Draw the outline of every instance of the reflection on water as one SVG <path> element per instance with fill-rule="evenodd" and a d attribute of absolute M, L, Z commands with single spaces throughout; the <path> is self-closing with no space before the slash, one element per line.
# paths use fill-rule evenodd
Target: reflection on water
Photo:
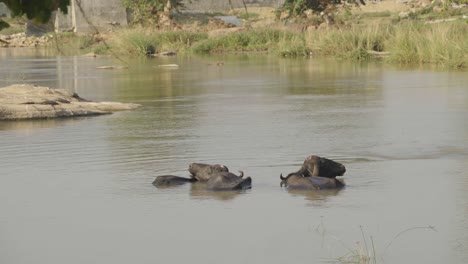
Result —
<path fill-rule="evenodd" d="M 326 204 L 327 198 L 335 196 L 339 194 L 339 192 L 343 189 L 332 189 L 328 190 L 317 190 L 313 191 L 309 190 L 287 190 L 290 195 L 298 197 L 303 197 L 307 200 L 311 202 L 306 205 L 311 206 L 319 206 L 322 204 Z"/>
<path fill-rule="evenodd" d="M 77 122 L 88 119 L 93 117 L 72 117 L 74 118 L 60 119 L 48 119 L 38 120 L 30 121 L 32 120 L 4 121 L 0 122 L 0 131 L 5 130 L 32 130 L 48 128 L 54 128 L 62 126 L 68 123 Z"/>
<path fill-rule="evenodd" d="M 409 232 L 399 237 L 385 253 L 384 261 L 390 263 L 468 263 L 467 233 L 468 143 L 468 76 L 462 72 L 436 72 L 424 69 L 397 69 L 378 64 L 352 64 L 330 61 L 280 59 L 266 56 L 234 56 L 197 58 L 158 58 L 131 61 L 129 69 L 100 70 L 95 67 L 116 64 L 111 58 L 45 57 L 40 54 L 14 54 L 3 48 L 0 52 L 0 87 L 19 82 L 27 82 L 73 90 L 86 99 L 140 103 L 144 106 L 136 110 L 89 118 L 9 122 L 0 122 L 0 235 L 0 263 L 146 263 L 163 262 L 180 263 L 201 259 L 210 263 L 283 263 L 316 263 L 342 256 L 362 238 L 360 226 L 373 237 L 377 252 L 381 252 L 397 233 L 409 228 L 430 225 L 435 226 L 438 232 Z M 235 171 L 242 170 L 252 178 L 252 189 L 238 192 L 207 192 L 202 184 L 187 184 L 173 188 L 156 188 L 151 184 L 156 176 L 168 174 L 187 176 L 190 162 L 221 163 Z M 339 191 L 298 192 L 281 189 L 279 174 L 297 170 L 307 155 L 315 154 L 336 160 L 346 166 L 346 188 Z M 171 63 L 181 65 L 177 70 L 167 70 L 156 66 Z M 326 231 L 325 235 L 316 233 L 315 228 L 322 223 Z M 215 61 L 224 61 L 223 66 L 214 66 Z"/>
<path fill-rule="evenodd" d="M 243 193 L 249 192 L 249 190 L 243 190 L 221 191 L 215 191 L 207 190 L 206 185 L 206 183 L 200 182 L 196 182 L 192 184 L 191 183 L 190 193 L 191 197 L 195 199 L 213 199 L 223 201 L 227 201 L 233 199 L 237 196 Z"/>

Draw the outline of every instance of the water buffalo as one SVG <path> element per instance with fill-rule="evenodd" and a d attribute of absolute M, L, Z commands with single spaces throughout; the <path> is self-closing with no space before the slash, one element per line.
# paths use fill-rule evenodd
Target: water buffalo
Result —
<path fill-rule="evenodd" d="M 284 186 L 292 190 L 314 190 L 335 189 L 339 189 L 344 187 L 344 183 L 339 180 L 335 178 L 319 177 L 318 176 L 304 177 L 295 173 L 291 173 L 286 177 L 280 176 L 281 182 L 281 186 Z"/>
<path fill-rule="evenodd" d="M 178 176 L 168 175 L 162 175 L 164 176 L 159 176 L 154 180 L 152 184 L 157 187 L 167 187 L 171 186 L 180 185 L 184 184 L 188 182 L 195 182 L 198 180 L 194 178 L 186 178 Z"/>
<path fill-rule="evenodd" d="M 217 164 L 213 165 L 206 164 L 200 163 L 191 163 L 189 166 L 189 172 L 191 173 L 192 177 L 198 180 L 199 181 L 208 181 L 212 176 L 217 175 L 224 172 L 229 172 L 228 168 L 226 166 Z"/>
<path fill-rule="evenodd" d="M 345 166 L 339 163 L 329 159 L 313 155 L 307 157 L 304 162 L 299 171 L 298 171 L 293 174 L 301 175 L 305 177 L 317 176 L 329 178 L 334 178 L 338 176 L 342 176 L 346 171 Z"/>
<path fill-rule="evenodd" d="M 229 172 L 220 172 L 215 174 L 211 176 L 207 182 L 207 190 L 213 190 L 217 191 L 222 190 L 236 190 L 247 189 L 251 188 L 251 181 L 252 183 L 251 177 L 243 178 L 244 174 L 241 170 L 239 176 Z"/>

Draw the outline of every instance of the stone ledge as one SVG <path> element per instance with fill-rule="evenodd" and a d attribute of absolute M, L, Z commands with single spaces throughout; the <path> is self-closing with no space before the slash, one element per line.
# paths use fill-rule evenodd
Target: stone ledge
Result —
<path fill-rule="evenodd" d="M 86 100 L 80 97 L 75 93 L 62 89 L 53 89 L 46 87 L 37 86 L 29 84 L 16 84 L 6 87 L 0 88 L 0 120 L 44 119 L 65 117 L 88 116 L 105 114 L 109 114 L 116 111 L 136 109 L 141 106 L 140 104 L 112 102 L 94 102 Z"/>

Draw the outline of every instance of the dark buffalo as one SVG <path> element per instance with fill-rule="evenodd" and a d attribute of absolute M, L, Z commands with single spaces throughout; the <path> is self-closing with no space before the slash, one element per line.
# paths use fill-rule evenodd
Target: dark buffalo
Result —
<path fill-rule="evenodd" d="M 329 159 L 313 155 L 307 157 L 299 171 L 293 174 L 300 175 L 304 177 L 308 177 L 317 176 L 329 178 L 334 178 L 338 176 L 343 176 L 346 171 L 345 166 L 339 163 Z"/>
<path fill-rule="evenodd" d="M 226 166 L 217 164 L 213 165 L 200 163 L 191 163 L 189 166 L 189 172 L 191 173 L 192 177 L 198 180 L 199 181 L 208 181 L 212 176 L 217 175 L 224 172 L 229 172 L 228 168 Z"/>
<path fill-rule="evenodd" d="M 210 190 L 220 191 L 221 190 L 238 190 L 247 189 L 251 188 L 251 183 L 252 181 L 250 177 L 243 178 L 244 174 L 241 170 L 239 176 L 229 172 L 219 172 L 211 176 L 207 182 L 207 189 Z"/>
<path fill-rule="evenodd" d="M 284 186 L 292 190 L 314 190 L 335 189 L 339 189 L 345 186 L 340 180 L 334 178 L 320 177 L 316 176 L 308 177 L 304 177 L 295 173 L 291 173 L 286 177 L 280 176 L 281 182 L 281 186 Z"/>
<path fill-rule="evenodd" d="M 168 175 L 162 175 L 164 176 L 159 176 L 154 180 L 152 184 L 157 187 L 166 187 L 171 186 L 180 185 L 184 184 L 188 182 L 195 182 L 198 180 L 194 178 L 186 178 L 178 176 Z"/>

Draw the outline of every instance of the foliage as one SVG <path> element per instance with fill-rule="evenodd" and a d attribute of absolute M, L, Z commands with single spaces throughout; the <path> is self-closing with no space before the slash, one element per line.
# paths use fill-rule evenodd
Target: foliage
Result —
<path fill-rule="evenodd" d="M 0 18 L 0 30 L 4 29 L 5 28 L 9 27 L 9 24 L 4 21 Z"/>
<path fill-rule="evenodd" d="M 188 51 L 193 44 L 200 41 L 207 39 L 208 37 L 206 33 L 184 32 L 174 32 L 168 31 L 170 32 L 162 32 L 155 34 L 156 40 L 157 41 L 156 46 L 159 50 L 175 50 L 179 52 L 184 51 Z"/>
<path fill-rule="evenodd" d="M 4 23 L 6 23 L 6 27 L 0 30 L 0 34 L 6 35 L 10 35 L 22 32 L 24 32 L 24 23 L 26 22 L 24 18 L 20 17 L 17 17 L 13 18 L 2 18 L 5 20 Z M 0 24 L 2 23 L 2 19 L 1 17 L 0 20 Z"/>
<path fill-rule="evenodd" d="M 306 45 L 305 46 L 305 41 L 303 37 L 299 35 L 292 35 L 291 37 L 284 35 L 286 36 L 281 37 L 277 45 L 272 48 L 272 52 L 278 54 L 283 57 L 301 57 L 308 56 L 310 52 Z"/>
<path fill-rule="evenodd" d="M 244 20 L 255 19 L 257 19 L 261 16 L 257 13 L 253 13 L 249 12 L 250 13 L 243 12 L 239 14 L 238 13 L 237 17 Z"/>
<path fill-rule="evenodd" d="M 318 55 L 335 56 L 343 59 L 362 60 L 366 60 L 370 58 L 369 51 L 375 51 L 380 52 L 384 50 L 385 46 L 385 40 L 388 38 L 390 30 L 389 25 L 378 25 L 368 26 L 364 28 L 357 26 L 353 26 L 345 30 L 315 31 L 310 33 L 307 37 L 308 43 L 313 51 L 314 54 Z"/>
<path fill-rule="evenodd" d="M 332 7 L 345 1 L 339 0 L 286 0 L 282 6 L 276 10 L 278 18 L 282 12 L 287 12 L 288 17 L 294 17 L 301 16 L 306 10 L 310 9 L 317 12 L 320 12 Z M 364 0 L 360 0 L 361 3 L 364 4 Z"/>
<path fill-rule="evenodd" d="M 259 51 L 277 53 L 283 56 L 304 56 L 308 54 L 308 50 L 305 45 L 305 41 L 303 35 L 295 33 L 271 29 L 256 29 L 258 30 L 243 31 L 217 37 L 212 37 L 195 44 L 192 50 L 196 53 L 209 53 L 232 52 L 257 52 Z"/>
<path fill-rule="evenodd" d="M 11 11 L 12 16 L 21 16 L 25 14 L 28 19 L 43 23 L 49 21 L 51 14 L 59 8 L 65 13 L 67 12 L 67 7 L 70 3 L 70 0 L 48 0 L 34 1 L 12 0 L 0 0 L 2 2 L 6 4 L 6 5 Z M 0 21 L 0 30 L 5 27 L 8 27 L 8 23 Z"/>
<path fill-rule="evenodd" d="M 85 34 L 81 35 L 77 35 L 71 32 L 64 32 L 62 33 L 58 33 L 54 35 L 53 39 L 48 42 L 46 46 L 50 47 L 52 52 L 57 52 L 57 54 L 66 55 L 71 55 L 82 54 L 90 52 L 101 40 L 97 35 L 87 35 Z"/>
<path fill-rule="evenodd" d="M 157 24 L 158 20 L 158 14 L 164 11 L 165 7 L 168 7 L 172 9 L 176 9 L 184 6 L 181 0 L 123 0 L 123 5 L 132 11 L 132 24 L 148 25 L 152 25 Z"/>
<path fill-rule="evenodd" d="M 468 35 L 468 29 L 464 21 L 456 21 L 453 23 L 442 23 L 429 25 L 418 22 L 409 22 L 404 24 L 393 32 L 392 37 L 387 40 L 390 54 L 389 60 L 400 64 L 417 63 L 430 63 L 451 68 L 464 68 L 468 67 L 468 57 L 466 53 L 468 49 L 468 42 L 465 40 Z"/>
<path fill-rule="evenodd" d="M 392 13 L 389 11 L 381 11 L 379 12 L 369 12 L 360 14 L 360 18 L 372 18 L 387 17 L 391 17 Z"/>
<path fill-rule="evenodd" d="M 345 30 L 318 30 L 307 33 L 306 38 L 307 45 L 312 51 L 313 55 L 322 56 L 332 56 L 344 59 L 357 60 L 366 60 L 371 58 L 371 53 L 382 54 L 383 51 L 388 56 L 383 59 L 390 62 L 402 64 L 425 63 L 429 63 L 449 68 L 464 68 L 468 67 L 468 57 L 466 53 L 468 49 L 468 43 L 466 39 L 468 35 L 468 28 L 465 21 L 455 21 L 451 23 L 427 24 L 417 21 L 408 20 L 395 25 L 391 24 L 377 24 L 370 26 L 363 26 L 355 25 Z"/>
<path fill-rule="evenodd" d="M 96 54 L 104 54 L 108 52 L 109 50 L 109 46 L 107 46 L 107 45 L 103 43 L 101 43 L 97 44 L 93 49 L 93 52 Z"/>
<path fill-rule="evenodd" d="M 109 43 L 111 47 L 115 52 L 123 54 L 140 55 L 147 55 L 151 51 L 155 49 L 154 44 L 156 40 L 155 36 L 148 31 L 142 30 L 123 30 L 118 33 L 118 37 L 112 39 Z"/>
<path fill-rule="evenodd" d="M 179 32 L 156 32 L 140 28 L 136 28 L 131 30 L 125 29 L 117 32 L 113 39 L 109 41 L 110 46 L 113 50 L 115 52 L 119 54 L 146 55 L 149 53 L 159 52 L 163 50 L 174 50 L 180 52 L 186 51 L 195 43 L 207 38 L 207 35 L 203 33 Z"/>
<path fill-rule="evenodd" d="M 468 29 L 465 21 L 456 21 L 452 23 L 427 24 L 417 21 L 408 20 L 395 25 L 388 23 L 375 24 L 371 26 L 354 25 L 344 29 L 316 30 L 306 32 L 308 33 L 291 32 L 275 29 L 258 29 L 242 31 L 219 36 L 208 37 L 207 33 L 179 32 L 156 32 L 140 28 L 119 30 L 109 42 L 113 51 L 120 54 L 146 55 L 151 47 L 157 52 L 171 50 L 179 52 L 210 53 L 241 52 L 266 52 L 282 56 L 308 56 L 312 50 L 313 56 L 331 56 L 343 59 L 363 61 L 371 59 L 375 55 L 382 56 L 383 60 L 399 64 L 430 63 L 449 68 L 468 68 L 468 57 L 465 52 L 468 48 L 468 44 L 465 40 L 468 34 Z"/>

